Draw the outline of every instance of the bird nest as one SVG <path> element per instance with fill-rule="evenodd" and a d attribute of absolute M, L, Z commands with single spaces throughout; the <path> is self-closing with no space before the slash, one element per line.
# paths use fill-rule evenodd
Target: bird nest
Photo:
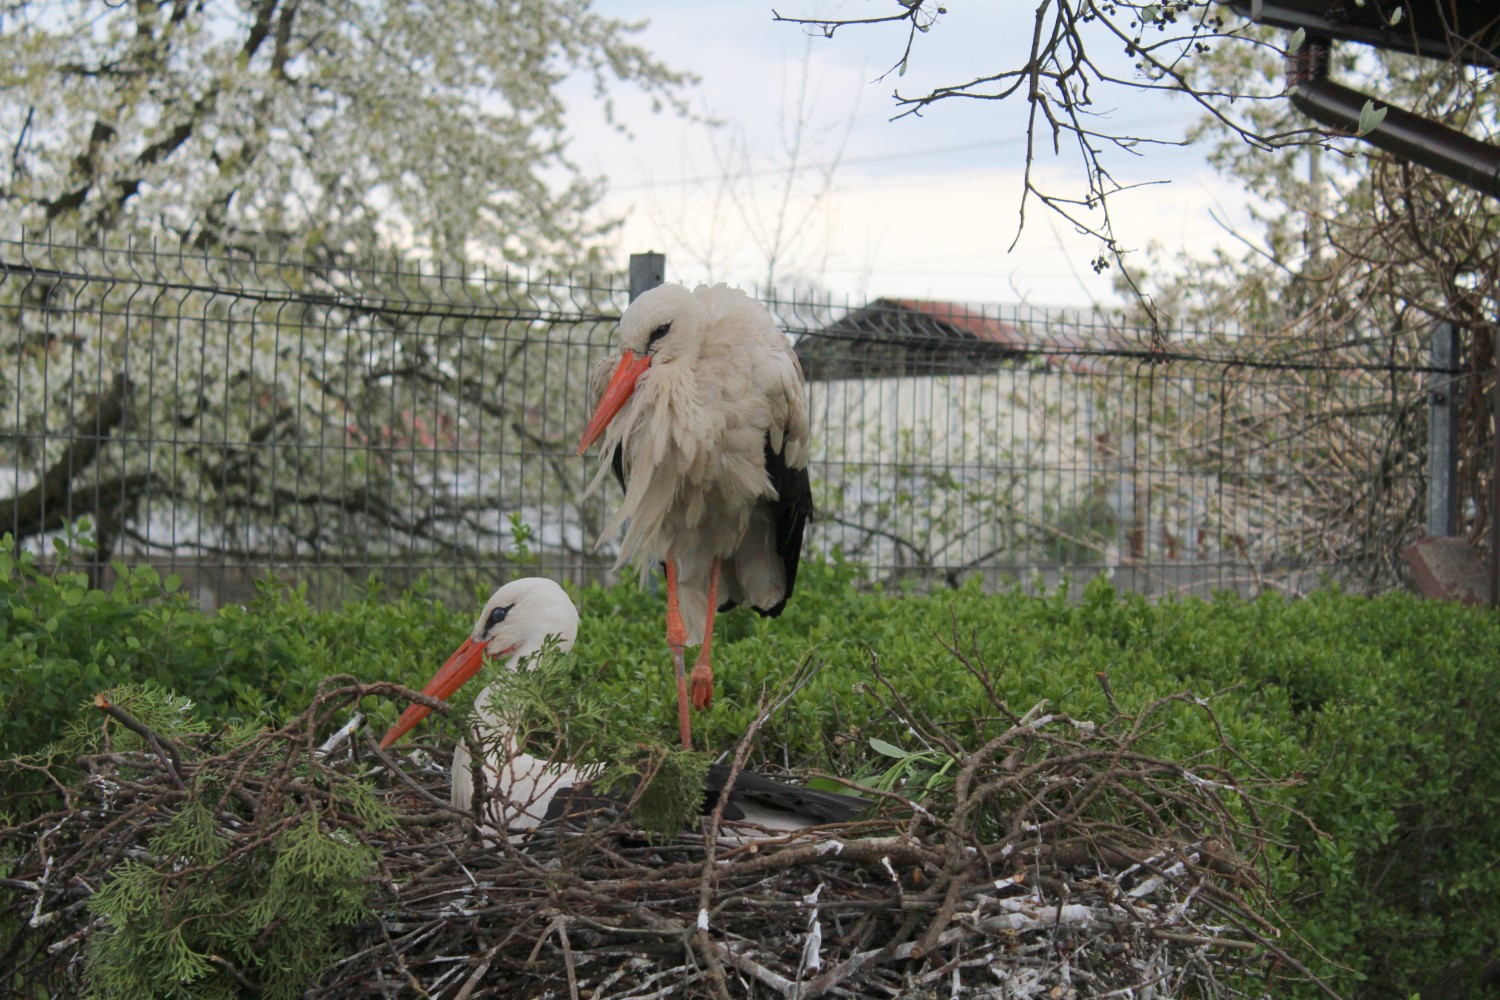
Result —
<path fill-rule="evenodd" d="M 998 703 L 984 743 L 967 747 L 886 690 L 885 703 L 930 750 L 904 786 L 856 790 L 875 802 L 868 819 L 750 840 L 712 811 L 695 828 L 665 839 L 640 833 L 625 813 L 606 823 L 548 825 L 523 837 L 495 837 L 447 804 L 448 758 L 435 746 L 384 754 L 349 714 L 362 696 L 423 699 L 396 684 L 327 689 L 309 711 L 279 731 L 245 734 L 173 732 L 120 699 L 101 698 L 92 741 L 72 755 L 11 764 L 44 781 L 64 805 L 0 829 L 0 925 L 14 932 L 0 951 L 0 995 L 73 995 L 89 987 L 105 995 L 373 997 L 935 996 L 1241 996 L 1276 990 L 1268 980 L 1306 974 L 1283 949 L 1266 884 L 1259 794 L 1269 782 L 1230 774 L 1226 747 L 1183 763 L 1142 752 L 1143 735 L 1171 711 L 1213 713 L 1207 702 L 1182 695 L 1098 725 L 1036 708 L 1017 716 Z M 732 757 L 738 769 L 756 743 L 753 729 Z"/>

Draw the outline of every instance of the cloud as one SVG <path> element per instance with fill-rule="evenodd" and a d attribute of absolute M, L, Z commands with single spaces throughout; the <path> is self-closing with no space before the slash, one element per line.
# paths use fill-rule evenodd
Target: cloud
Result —
<path fill-rule="evenodd" d="M 881 295 L 905 295 L 961 301 L 1012 302 L 1079 307 L 1114 302 L 1113 270 L 1095 275 L 1089 264 L 1101 249 L 1097 239 L 1072 231 L 1066 222 L 1034 200 L 1028 207 L 1025 227 L 1016 241 L 1022 177 L 1018 168 L 988 168 L 934 174 L 926 171 L 876 176 L 845 175 L 788 268 L 834 293 L 859 299 Z M 609 202 L 627 218 L 617 243 L 622 254 L 647 249 L 667 253 L 669 270 L 688 282 L 710 277 L 750 286 L 766 272 L 754 239 L 734 212 L 702 190 L 671 196 L 670 205 L 680 225 L 664 224 L 657 194 L 649 191 Z M 1210 213 L 1233 217 L 1239 210 L 1234 188 L 1214 177 L 1194 174 L 1173 183 L 1120 193 L 1112 204 L 1116 231 L 1127 248 L 1143 249 L 1150 240 L 1176 250 L 1182 258 L 1207 255 L 1214 246 L 1229 242 Z M 706 225 L 715 220 L 714 274 L 693 273 L 693 265 L 702 261 Z M 695 220 L 689 247 L 680 220 Z M 1043 183 L 1067 183 L 1070 177 L 1043 176 Z"/>
<path fill-rule="evenodd" d="M 779 192 L 775 170 L 785 158 L 787 87 L 795 83 L 807 52 L 816 99 L 812 120 L 822 144 L 804 155 L 804 163 L 819 164 L 840 154 L 831 137 L 855 116 L 831 197 L 807 216 L 801 239 L 777 273 L 811 280 L 842 296 L 901 294 L 958 300 L 1086 306 L 1095 301 L 1113 302 L 1112 271 L 1097 276 L 1089 266 L 1101 247 L 1036 201 L 1029 203 L 1024 231 L 1015 246 L 1025 152 L 1024 101 L 944 101 L 922 116 L 893 122 L 892 88 L 911 92 L 998 64 L 995 45 L 1015 45 L 1014 18 L 997 14 L 953 16 L 923 39 L 908 76 L 873 82 L 891 56 L 889 33 L 840 33 L 832 44 L 772 22 L 766 8 L 731 2 L 664 0 L 624 5 L 603 3 L 626 19 L 652 18 L 640 41 L 663 59 L 702 76 L 700 106 L 726 123 L 721 129 L 650 112 L 640 100 L 622 93 L 619 111 L 636 136 L 629 141 L 585 113 L 575 115 L 572 155 L 584 168 L 609 180 L 605 211 L 625 219 L 615 244 L 621 267 L 629 252 L 649 249 L 667 253 L 669 273 L 689 282 L 711 277 L 752 286 L 767 274 L 763 243 L 744 217 L 774 218 Z M 1111 201 L 1116 235 L 1124 247 L 1143 248 L 1153 240 L 1186 259 L 1228 242 L 1209 213 L 1243 219 L 1243 194 L 1215 177 L 1198 150 L 1149 145 L 1139 159 L 1122 155 L 1109 164 L 1140 182 L 1172 177 L 1172 183 L 1123 192 Z M 1194 114 L 1190 106 L 1155 95 L 1133 93 L 1129 107 L 1110 116 L 1122 130 L 1167 138 L 1178 136 Z M 734 140 L 752 149 L 754 177 L 738 186 L 739 205 L 725 196 L 721 163 L 713 154 Z M 1056 193 L 1083 195 L 1082 164 L 1065 157 L 1038 161 L 1037 176 Z M 806 193 L 816 187 L 807 179 L 795 186 L 787 213 L 798 218 L 807 212 Z"/>

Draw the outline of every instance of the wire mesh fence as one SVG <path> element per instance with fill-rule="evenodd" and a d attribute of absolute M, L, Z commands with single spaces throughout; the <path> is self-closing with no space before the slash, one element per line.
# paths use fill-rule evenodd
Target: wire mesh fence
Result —
<path fill-rule="evenodd" d="M 609 350 L 628 289 L 611 275 L 567 279 L 389 263 L 242 260 L 129 245 L 104 249 L 35 238 L 0 242 L 0 314 L 6 351 L 0 376 L 0 509 L 0 529 L 45 554 L 62 534 L 85 544 L 73 557 L 102 583 L 114 558 L 179 574 L 206 607 L 246 598 L 264 574 L 306 584 L 317 601 L 349 596 L 373 578 L 398 588 L 423 577 L 438 591 L 465 595 L 521 571 L 580 579 L 610 577 L 614 540 L 598 538 L 613 496 L 583 497 L 594 461 L 573 454 L 588 413 L 587 372 Z M 949 585 L 977 575 L 989 586 L 1047 584 L 1109 572 L 1120 586 L 1145 592 L 1302 590 L 1328 580 L 1369 592 L 1400 584 L 1400 548 L 1423 532 L 1426 386 L 1462 384 L 1464 372 L 1432 369 L 1418 337 L 1376 337 L 1347 324 L 1281 332 L 1175 331 L 1159 337 L 1102 313 L 985 308 L 892 298 L 863 303 L 763 298 L 794 341 L 808 378 L 814 423 L 815 553 L 861 563 L 872 578 Z"/>

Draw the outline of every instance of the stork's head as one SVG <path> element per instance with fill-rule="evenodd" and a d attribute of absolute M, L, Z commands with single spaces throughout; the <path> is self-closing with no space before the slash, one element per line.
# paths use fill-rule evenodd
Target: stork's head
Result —
<path fill-rule="evenodd" d="M 579 619 L 575 606 L 564 590 L 553 580 L 542 578 L 523 578 L 511 582 L 496 590 L 482 610 L 471 634 L 448 659 L 423 689 L 424 694 L 446 700 L 476 674 L 489 659 L 509 658 L 512 663 L 542 648 L 548 638 L 556 636 L 560 650 L 568 650 L 576 637 Z M 381 740 L 381 748 L 388 747 L 429 714 L 429 707 L 413 704 L 408 707 L 397 722 Z"/>
<path fill-rule="evenodd" d="M 638 380 L 651 368 L 694 364 L 710 326 L 708 311 L 703 302 L 680 284 L 664 284 L 641 294 L 621 316 L 619 331 L 622 352 L 618 365 L 605 388 L 578 447 L 580 456 L 601 435 L 634 393 Z"/>

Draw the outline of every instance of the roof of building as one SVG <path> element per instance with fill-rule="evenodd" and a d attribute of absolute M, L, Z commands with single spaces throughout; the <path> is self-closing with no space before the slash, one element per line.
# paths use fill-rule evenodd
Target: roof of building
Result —
<path fill-rule="evenodd" d="M 1112 328 L 1049 323 L 1044 330 L 1028 329 L 959 303 L 903 298 L 878 298 L 815 331 L 800 336 L 795 347 L 808 380 L 969 374 L 993 370 L 1003 365 L 1035 360 L 1080 373 L 1098 371 L 1104 354 L 1138 353 L 1138 346 Z"/>

